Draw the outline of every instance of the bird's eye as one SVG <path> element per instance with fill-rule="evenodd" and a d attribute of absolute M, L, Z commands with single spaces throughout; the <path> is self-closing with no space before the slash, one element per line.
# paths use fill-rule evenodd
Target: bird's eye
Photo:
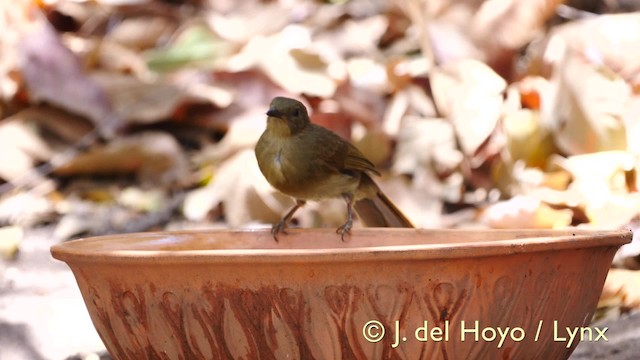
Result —
<path fill-rule="evenodd" d="M 297 108 L 293 110 L 292 114 L 295 118 L 296 117 L 300 116 L 299 108 L 298 110 Z"/>

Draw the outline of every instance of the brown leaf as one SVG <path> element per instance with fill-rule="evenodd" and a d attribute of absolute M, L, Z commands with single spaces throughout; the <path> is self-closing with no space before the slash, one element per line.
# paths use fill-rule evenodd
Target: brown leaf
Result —
<path fill-rule="evenodd" d="M 140 180 L 145 183 L 156 184 L 171 184 L 187 177 L 188 169 L 186 156 L 174 137 L 165 133 L 151 131 L 132 136 L 118 138 L 103 146 L 97 146 L 84 153 L 78 155 L 67 163 L 63 164 L 53 172 L 60 176 L 111 174 L 137 174 Z"/>
<path fill-rule="evenodd" d="M 94 72 L 91 77 L 104 88 L 114 108 L 121 117 L 129 122 L 147 124 L 165 120 L 174 114 L 178 107 L 187 102 L 207 102 L 205 99 L 191 95 L 187 90 L 183 89 L 168 81 L 162 80 L 151 82 L 146 82 L 131 76 L 104 72 Z"/>
<path fill-rule="evenodd" d="M 110 136 L 121 126 L 120 119 L 114 115 L 107 95 L 97 82 L 86 75 L 79 60 L 69 49 L 64 46 L 55 32 L 49 26 L 40 26 L 37 30 L 27 33 L 19 44 L 20 66 L 31 96 L 35 100 L 46 101 L 61 107 L 73 113 L 82 115 L 93 121 L 103 134 Z"/>
<path fill-rule="evenodd" d="M 151 16 L 140 16 L 136 17 L 127 18 L 114 25 L 106 38 L 116 42 L 129 48 L 140 49 L 140 50 L 156 46 L 162 38 L 172 35 L 175 30 L 175 25 L 167 17 Z"/>

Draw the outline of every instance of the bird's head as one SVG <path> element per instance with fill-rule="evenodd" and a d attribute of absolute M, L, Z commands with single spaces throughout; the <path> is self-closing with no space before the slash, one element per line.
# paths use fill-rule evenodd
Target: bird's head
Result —
<path fill-rule="evenodd" d="M 269 109 L 266 114 L 268 117 L 268 126 L 275 127 L 281 127 L 285 124 L 288 129 L 289 134 L 295 134 L 307 126 L 310 122 L 306 107 L 299 101 L 294 99 L 283 97 L 275 97 L 271 102 Z"/>

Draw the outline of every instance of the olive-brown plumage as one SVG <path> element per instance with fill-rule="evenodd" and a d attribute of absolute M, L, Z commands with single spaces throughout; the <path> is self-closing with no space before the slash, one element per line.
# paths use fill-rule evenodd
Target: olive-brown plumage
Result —
<path fill-rule="evenodd" d="M 337 231 L 343 237 L 352 227 L 354 202 L 356 210 L 365 224 L 372 226 L 414 227 L 410 223 L 382 192 L 368 174 L 379 174 L 374 165 L 354 146 L 329 130 L 310 122 L 305 106 L 297 100 L 277 96 L 272 101 L 268 111 L 267 126 L 256 146 L 255 151 L 260 170 L 271 185 L 283 193 L 296 198 L 296 204 L 281 221 L 273 226 L 272 232 L 276 241 L 278 232 L 283 232 L 297 209 L 305 204 L 306 200 L 320 200 L 330 198 L 343 197 L 347 203 L 348 219 Z"/>

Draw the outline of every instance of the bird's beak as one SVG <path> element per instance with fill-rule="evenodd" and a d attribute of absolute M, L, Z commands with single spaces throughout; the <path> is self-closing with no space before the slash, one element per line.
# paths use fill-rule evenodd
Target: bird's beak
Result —
<path fill-rule="evenodd" d="M 283 114 L 278 110 L 274 109 L 270 109 L 265 113 L 270 117 L 272 117 L 281 118 Z"/>

